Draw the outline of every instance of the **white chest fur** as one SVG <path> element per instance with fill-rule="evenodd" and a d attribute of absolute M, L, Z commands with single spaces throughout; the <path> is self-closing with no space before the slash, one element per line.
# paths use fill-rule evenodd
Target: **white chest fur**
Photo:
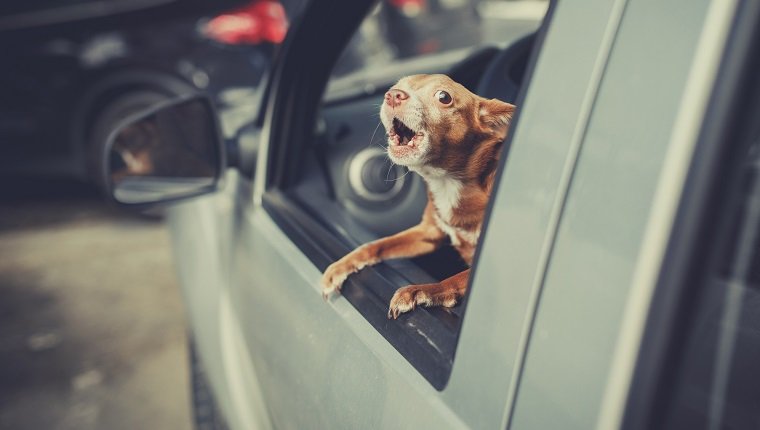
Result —
<path fill-rule="evenodd" d="M 434 219 L 438 228 L 446 234 L 450 239 L 452 246 L 458 246 L 461 244 L 458 233 L 457 229 L 441 219 L 438 214 L 435 214 Z"/>
<path fill-rule="evenodd" d="M 440 169 L 430 170 L 421 172 L 427 183 L 428 187 L 433 199 L 433 203 L 441 220 L 448 223 L 451 219 L 454 209 L 459 203 L 462 186 L 462 182 L 447 175 L 445 173 L 441 174 Z"/>
<path fill-rule="evenodd" d="M 446 234 L 450 239 L 452 245 L 457 246 L 461 245 L 464 242 L 470 245 L 476 245 L 480 234 L 480 228 L 474 231 L 467 230 L 455 227 L 451 225 L 447 222 L 441 219 L 439 215 L 435 213 L 434 219 L 438 228 Z"/>
<path fill-rule="evenodd" d="M 461 231 L 450 224 L 454 209 L 458 206 L 463 185 L 461 181 L 451 177 L 445 173 L 442 169 L 424 167 L 418 170 L 418 171 L 425 179 L 432 197 L 436 212 L 434 218 L 437 225 L 450 239 L 452 244 L 457 247 L 460 243 L 460 238 L 464 232 Z M 467 241 L 470 238 L 461 238 Z"/>

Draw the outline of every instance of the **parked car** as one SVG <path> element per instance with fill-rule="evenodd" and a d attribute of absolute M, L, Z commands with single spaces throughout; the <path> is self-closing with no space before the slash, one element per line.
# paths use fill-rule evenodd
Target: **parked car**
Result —
<path fill-rule="evenodd" d="M 254 102 L 250 96 L 242 98 L 236 94 L 253 92 L 271 65 L 272 46 L 279 43 L 287 25 L 281 4 L 268 0 L 255 0 L 235 9 L 242 1 L 211 6 L 196 2 L 203 9 L 185 12 L 180 6 L 166 13 L 134 19 L 102 21 L 109 16 L 91 18 L 82 24 L 50 31 L 43 24 L 23 29 L 24 13 L 32 6 L 19 2 L 9 2 L 0 8 L 0 34 L 4 35 L 0 45 L 4 58 L 4 66 L 0 72 L 0 168 L 5 178 L 14 175 L 39 175 L 90 180 L 99 176 L 97 161 L 102 153 L 102 144 L 108 134 L 124 117 L 182 95 L 207 92 L 225 113 L 245 110 L 249 121 Z M 256 22 L 257 16 L 280 10 L 255 28 L 239 28 L 235 32 L 221 24 L 229 12 L 237 12 L 237 19 Z M 233 136 L 245 124 L 232 120 L 226 132 Z M 42 2 L 33 6 L 43 12 L 54 5 Z M 67 16 L 65 11 L 55 10 L 48 13 L 51 17 Z M 77 4 L 96 4 L 102 2 L 90 1 Z"/>
<path fill-rule="evenodd" d="M 760 104 L 760 3 L 747 0 L 616 1 L 553 2 L 538 32 L 494 47 L 476 47 L 399 61 L 331 80 L 331 69 L 372 5 L 372 0 L 310 2 L 289 32 L 269 77 L 261 114 L 253 126 L 259 150 L 223 145 L 212 101 L 202 96 L 187 96 L 135 116 L 111 132 L 106 149 L 191 158 L 181 173 L 165 171 L 158 162 L 147 172 L 131 172 L 125 160 L 107 151 L 102 160 L 104 179 L 117 203 L 141 207 L 185 200 L 169 209 L 170 228 L 193 341 L 196 386 L 208 386 L 230 428 L 483 428 L 546 429 L 756 428 L 760 419 L 757 349 L 760 345 L 757 246 L 760 206 L 757 169 Z M 392 320 L 385 317 L 392 292 L 408 283 L 437 282 L 462 265 L 445 249 L 423 259 L 396 261 L 363 270 L 349 278 L 340 296 L 324 303 L 320 286 L 321 271 L 355 246 L 417 221 L 426 194 L 417 177 L 391 170 L 397 185 L 389 187 L 378 176 L 382 155 L 372 147 L 377 107 L 385 90 L 402 75 L 443 72 L 483 95 L 515 102 L 519 110 L 513 121 L 465 301 L 453 309 L 418 309 Z M 136 129 L 150 138 L 148 142 L 124 143 Z"/>

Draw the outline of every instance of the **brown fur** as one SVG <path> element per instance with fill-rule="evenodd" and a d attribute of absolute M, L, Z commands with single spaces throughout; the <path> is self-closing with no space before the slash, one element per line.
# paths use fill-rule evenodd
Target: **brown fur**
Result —
<path fill-rule="evenodd" d="M 442 75 L 415 75 L 401 80 L 386 95 L 386 101 L 381 110 L 381 117 L 389 133 L 389 155 L 396 163 L 406 165 L 421 175 L 428 183 L 428 203 L 419 224 L 398 234 L 363 245 L 328 267 L 323 276 L 323 295 L 339 289 L 347 276 L 367 266 L 392 258 L 414 257 L 432 252 L 444 244 L 447 237 L 466 263 L 471 265 L 481 228 L 485 210 L 493 185 L 500 154 L 514 109 L 513 105 L 494 99 L 488 100 L 471 93 L 461 85 Z M 391 299 L 388 317 L 393 319 L 417 306 L 454 306 L 466 291 L 470 270 L 468 269 L 438 283 L 410 286 L 398 290 Z M 418 128 L 413 139 L 394 138 L 393 118 L 403 122 L 405 126 Z M 455 183 L 456 193 L 432 187 L 443 177 L 450 184 Z M 455 196 L 456 203 L 448 210 L 436 206 L 438 198 L 445 202 Z M 453 100 L 446 104 L 437 98 L 440 91 L 446 91 Z"/>

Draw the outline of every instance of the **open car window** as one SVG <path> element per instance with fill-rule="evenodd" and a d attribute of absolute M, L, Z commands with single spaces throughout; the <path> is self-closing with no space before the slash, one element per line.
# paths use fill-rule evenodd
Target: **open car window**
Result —
<path fill-rule="evenodd" d="M 419 176 L 389 162 L 384 148 L 387 138 L 378 118 L 384 92 L 401 77 L 421 73 L 444 73 L 477 94 L 514 103 L 528 78 L 530 64 L 540 44 L 538 34 L 546 29 L 541 26 L 548 5 L 547 1 L 488 1 L 438 0 L 417 1 L 387 0 L 379 3 L 367 16 L 335 64 L 317 118 L 313 139 L 301 149 L 277 148 L 283 162 L 273 162 L 276 170 L 270 176 L 278 178 L 263 197 L 264 206 L 283 230 L 320 270 L 366 242 L 395 233 L 418 223 L 427 201 L 426 185 Z M 416 258 L 392 260 L 350 275 L 340 293 L 437 389 L 444 388 L 450 373 L 467 299 L 453 308 L 420 308 L 395 321 L 387 318 L 388 304 L 395 291 L 407 285 L 438 282 L 468 268 L 451 246 L 446 246 L 432 254 Z"/>

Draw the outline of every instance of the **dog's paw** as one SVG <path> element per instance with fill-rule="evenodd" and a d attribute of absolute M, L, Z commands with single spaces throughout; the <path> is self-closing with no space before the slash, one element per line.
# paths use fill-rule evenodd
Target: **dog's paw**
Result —
<path fill-rule="evenodd" d="M 334 292 L 338 292 L 349 275 L 355 272 L 357 269 L 341 261 L 337 261 L 329 266 L 324 273 L 321 281 L 322 295 L 325 300 Z"/>
<path fill-rule="evenodd" d="M 417 305 L 431 305 L 431 300 L 427 293 L 419 285 L 411 285 L 397 290 L 391 299 L 387 316 L 389 318 L 396 319 L 403 313 L 408 312 L 416 308 Z"/>

